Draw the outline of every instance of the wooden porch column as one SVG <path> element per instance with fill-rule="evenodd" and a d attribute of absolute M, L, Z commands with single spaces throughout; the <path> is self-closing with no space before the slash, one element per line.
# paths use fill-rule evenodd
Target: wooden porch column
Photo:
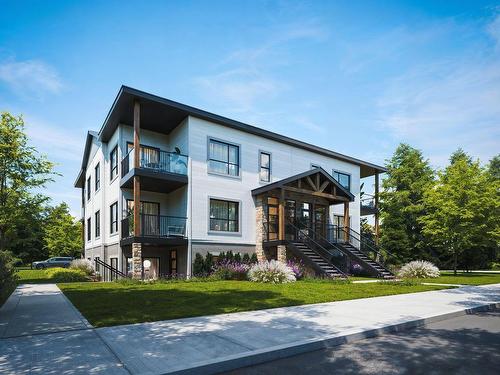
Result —
<path fill-rule="evenodd" d="M 348 201 L 346 202 L 344 202 L 344 230 L 346 237 L 346 241 L 349 241 L 349 232 L 350 234 L 349 227 L 349 204 L 350 202 Z"/>
<path fill-rule="evenodd" d="M 134 115 L 133 119 L 134 135 L 134 168 L 140 168 L 140 103 L 136 99 L 134 102 Z M 141 235 L 140 214 L 140 198 L 141 194 L 140 189 L 140 177 L 135 174 L 133 182 L 133 190 L 134 212 L 133 216 L 134 226 L 134 237 L 138 237 Z M 142 243 L 138 242 L 133 242 L 132 247 L 133 279 L 142 279 Z"/>
<path fill-rule="evenodd" d="M 375 208 L 374 227 L 375 233 L 375 243 L 378 244 L 379 242 L 379 174 L 377 171 L 375 174 L 375 194 L 374 192 Z"/>
<path fill-rule="evenodd" d="M 285 238 L 285 219 L 284 198 L 284 189 L 281 189 L 280 193 L 278 219 L 279 228 L 278 229 L 278 239 L 282 242 Z"/>

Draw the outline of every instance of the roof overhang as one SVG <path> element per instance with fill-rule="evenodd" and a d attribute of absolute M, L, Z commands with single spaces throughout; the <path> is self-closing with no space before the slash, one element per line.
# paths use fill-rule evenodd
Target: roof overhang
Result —
<path fill-rule="evenodd" d="M 79 173 L 73 185 L 77 188 L 84 188 L 85 170 L 86 166 L 88 162 L 91 147 L 93 140 L 98 138 L 98 133 L 97 133 L 93 131 L 88 131 L 83 155 L 81 168 Z"/>
<path fill-rule="evenodd" d="M 321 168 L 315 168 L 284 179 L 278 181 L 252 190 L 252 195 L 257 196 L 268 193 L 274 190 L 282 189 L 297 192 L 320 196 L 333 201 L 341 200 L 351 202 L 355 200 L 355 196 L 334 179 L 331 175 Z M 297 186 L 299 179 L 301 183 Z"/>
<path fill-rule="evenodd" d="M 234 120 L 148 93 L 126 86 L 122 86 L 105 120 L 99 133 L 101 141 L 107 142 L 114 132 L 119 124 L 133 125 L 133 115 L 134 101 L 139 101 L 141 105 L 141 128 L 167 134 L 188 116 L 192 116 L 245 132 L 267 138 L 276 141 L 360 166 L 360 178 L 366 177 L 385 172 L 386 168 L 304 142 L 257 127 Z"/>

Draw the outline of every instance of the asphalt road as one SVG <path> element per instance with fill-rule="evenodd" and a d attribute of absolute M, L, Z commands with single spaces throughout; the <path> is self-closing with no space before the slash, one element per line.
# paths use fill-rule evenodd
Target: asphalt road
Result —
<path fill-rule="evenodd" d="M 398 374 L 482 374 L 500 374 L 500 311 L 468 315 L 430 324 L 423 327 L 363 340 L 352 343 L 303 354 L 233 371 L 226 374 L 262 375 L 269 374 Z"/>

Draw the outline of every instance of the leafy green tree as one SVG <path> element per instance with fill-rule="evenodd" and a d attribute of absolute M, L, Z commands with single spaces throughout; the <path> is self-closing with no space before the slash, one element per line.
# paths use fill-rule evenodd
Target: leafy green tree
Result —
<path fill-rule="evenodd" d="M 415 259 L 432 259 L 430 250 L 422 232 L 422 224 L 418 221 L 419 217 L 425 214 L 425 208 L 423 202 L 424 193 L 432 188 L 434 184 L 434 172 L 429 163 L 422 155 L 421 151 L 403 143 L 398 146 L 392 158 L 387 161 L 387 176 L 383 181 L 380 196 L 381 222 L 381 233 L 380 242 L 381 248 L 395 255 L 400 263 Z"/>
<path fill-rule="evenodd" d="M 33 189 L 42 187 L 51 180 L 53 165 L 43 156 L 39 155 L 35 148 L 30 146 L 24 130 L 24 122 L 22 117 L 16 117 L 7 112 L 2 112 L 0 118 L 0 250 L 13 250 L 23 239 L 20 233 L 33 239 L 33 233 L 28 233 L 30 225 L 26 226 L 26 222 L 30 223 L 29 219 L 33 217 L 33 213 L 25 211 L 33 208 L 38 212 L 42 204 L 49 199 L 41 194 L 33 194 Z"/>
<path fill-rule="evenodd" d="M 493 179 L 495 179 L 500 180 L 500 155 L 496 155 L 490 162 L 488 166 L 488 172 Z"/>
<path fill-rule="evenodd" d="M 64 202 L 50 209 L 44 225 L 44 244 L 49 256 L 66 256 L 79 257 L 83 249 L 82 228 L 81 222 L 77 220 L 70 214 L 68 205 Z"/>
<path fill-rule="evenodd" d="M 439 172 L 436 187 L 426 190 L 424 199 L 426 208 L 426 212 L 419 220 L 423 227 L 423 232 L 430 243 L 436 248 L 451 258 L 455 274 L 460 261 L 468 268 L 471 266 L 470 262 L 481 257 L 481 252 L 496 246 L 499 240 L 499 211 L 500 203 L 499 196 L 500 186 L 496 180 L 492 182 L 489 175 L 480 165 L 479 161 L 474 161 L 461 150 L 457 150 L 450 158 L 450 165 L 443 171 Z"/>
<path fill-rule="evenodd" d="M 16 282 L 18 278 L 16 274 L 15 264 L 16 260 L 9 251 L 4 251 L 0 250 L 0 307 L 3 303 L 12 292 L 15 288 Z"/>

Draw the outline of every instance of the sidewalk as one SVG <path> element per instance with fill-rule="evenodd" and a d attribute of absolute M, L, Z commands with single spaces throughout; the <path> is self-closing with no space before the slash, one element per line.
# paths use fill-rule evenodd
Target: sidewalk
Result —
<path fill-rule="evenodd" d="M 398 330 L 463 314 L 473 309 L 500 305 L 500 285 L 470 286 L 453 289 L 274 309 L 93 329 L 74 308 L 54 284 L 20 286 L 0 310 L 0 326 L 2 334 L 0 341 L 0 374 L 28 374 L 32 373 L 55 374 L 117 374 L 214 373 L 348 342 L 391 330 Z"/>

